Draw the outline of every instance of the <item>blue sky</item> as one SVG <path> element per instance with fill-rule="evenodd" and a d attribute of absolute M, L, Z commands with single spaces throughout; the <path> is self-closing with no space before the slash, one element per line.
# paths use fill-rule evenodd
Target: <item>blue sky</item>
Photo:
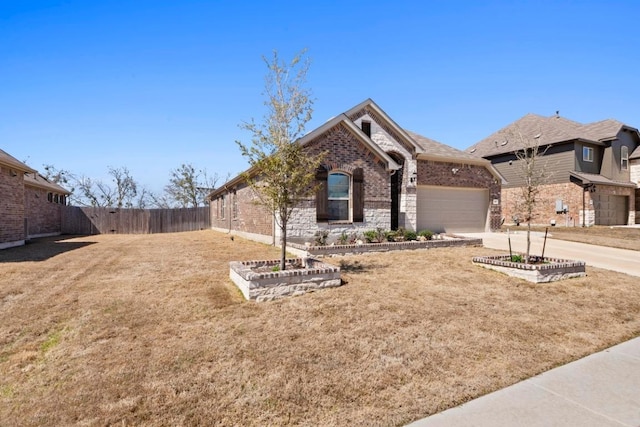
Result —
<path fill-rule="evenodd" d="M 260 57 L 277 49 L 286 60 L 305 47 L 312 62 L 307 82 L 315 97 L 314 112 L 308 131 L 370 97 L 401 126 L 462 150 L 525 114 L 553 115 L 557 109 L 562 116 L 584 123 L 611 117 L 640 128 L 640 33 L 637 29 L 640 1 L 368 1 L 364 2 L 306 1 L 24 1 L 0 1 L 0 148 L 39 170 L 46 163 L 94 178 L 107 180 L 107 167 L 127 166 L 136 180 L 155 192 L 161 191 L 173 169 L 186 162 L 220 175 L 240 173 L 247 166 L 234 141 L 251 139 L 237 124 L 264 115 L 262 91 L 266 68 Z"/>

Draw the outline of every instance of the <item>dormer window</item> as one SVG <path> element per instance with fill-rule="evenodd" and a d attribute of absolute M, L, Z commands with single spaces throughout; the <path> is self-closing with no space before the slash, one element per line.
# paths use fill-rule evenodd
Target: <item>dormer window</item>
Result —
<path fill-rule="evenodd" d="M 628 170 L 629 158 L 628 147 L 626 146 L 621 146 L 621 170 Z"/>
<path fill-rule="evenodd" d="M 591 147 L 583 146 L 583 161 L 588 162 L 593 162 L 593 148 Z"/>
<path fill-rule="evenodd" d="M 364 133 L 369 137 L 371 137 L 371 122 L 366 121 L 362 121 L 361 124 L 361 128 Z"/>

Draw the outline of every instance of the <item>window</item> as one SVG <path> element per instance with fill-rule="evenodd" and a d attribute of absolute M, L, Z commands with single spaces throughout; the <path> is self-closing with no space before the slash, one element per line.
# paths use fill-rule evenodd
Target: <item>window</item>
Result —
<path fill-rule="evenodd" d="M 330 221 L 348 221 L 350 216 L 349 214 L 350 196 L 350 176 L 343 173 L 331 173 L 328 177 L 328 212 Z"/>
<path fill-rule="evenodd" d="M 364 133 L 368 136 L 370 137 L 371 135 L 371 122 L 366 121 L 362 121 L 361 124 L 361 128 Z"/>
<path fill-rule="evenodd" d="M 321 166 L 316 172 L 316 179 L 318 183 L 316 198 L 316 218 L 317 222 L 339 221 L 364 222 L 364 177 L 362 168 L 356 168 L 351 175 L 344 172 L 335 172 L 329 173 L 326 168 Z"/>
<path fill-rule="evenodd" d="M 219 216 L 220 219 L 224 219 L 225 217 L 225 197 L 223 194 L 219 200 L 220 213 Z"/>
<path fill-rule="evenodd" d="M 232 217 L 233 219 L 237 219 L 238 217 L 238 203 L 236 191 L 235 190 L 232 194 Z"/>
<path fill-rule="evenodd" d="M 583 146 L 583 161 L 589 162 L 593 162 L 593 149 L 594 148 L 590 147 Z"/>
<path fill-rule="evenodd" d="M 47 199 L 49 202 L 53 202 L 53 195 L 50 191 L 47 195 Z"/>
<path fill-rule="evenodd" d="M 621 146 L 621 169 L 624 170 L 628 170 L 629 156 L 628 151 L 628 147 L 626 146 Z"/>

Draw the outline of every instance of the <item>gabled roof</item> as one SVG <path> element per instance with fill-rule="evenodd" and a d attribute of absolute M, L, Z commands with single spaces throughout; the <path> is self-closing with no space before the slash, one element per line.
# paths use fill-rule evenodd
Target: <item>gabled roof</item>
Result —
<path fill-rule="evenodd" d="M 351 121 L 345 113 L 344 113 L 331 119 L 323 124 L 323 125 L 308 133 L 297 141 L 304 146 L 310 143 L 317 137 L 329 130 L 340 124 L 342 124 L 368 148 L 385 162 L 387 170 L 397 170 L 401 168 L 389 155 L 376 144 L 358 127 Z"/>
<path fill-rule="evenodd" d="M 539 135 L 538 144 L 543 146 L 571 141 L 580 140 L 596 145 L 602 145 L 606 142 L 617 138 L 620 131 L 627 130 L 638 133 L 638 130 L 613 119 L 609 119 L 587 124 L 583 124 L 555 115 L 550 117 L 546 117 L 534 114 L 528 114 L 470 147 L 464 151 L 479 157 L 488 157 L 511 152 L 524 148 L 524 144 L 519 137 L 520 133 L 527 141 L 533 139 Z"/>
<path fill-rule="evenodd" d="M 56 183 L 49 181 L 43 176 L 36 172 L 34 173 L 25 173 L 24 180 L 25 186 L 29 186 L 36 187 L 61 194 L 68 195 L 72 193 L 70 192 Z"/>
<path fill-rule="evenodd" d="M 629 157 L 629 159 L 639 159 L 640 157 L 640 144 L 631 154 Z"/>
<path fill-rule="evenodd" d="M 22 172 L 28 172 L 35 173 L 36 171 L 25 164 L 19 161 L 1 149 L 0 150 L 0 164 L 7 166 L 7 167 L 15 169 Z"/>
<path fill-rule="evenodd" d="M 343 126 L 350 132 L 384 163 L 388 171 L 398 170 L 402 167 L 355 124 L 354 120 L 367 112 L 376 116 L 377 120 L 383 121 L 388 130 L 395 134 L 412 152 L 418 158 L 483 165 L 487 167 L 498 178 L 504 180 L 491 165 L 488 161 L 448 146 L 444 144 L 409 131 L 404 130 L 394 121 L 371 99 L 367 99 L 343 113 L 330 119 L 319 127 L 308 133 L 296 141 L 304 146 L 311 143 L 324 133 L 337 126 Z M 208 196 L 209 200 L 216 197 L 237 184 L 243 182 L 246 174 L 253 175 L 256 171 L 250 168 L 211 192 Z"/>
<path fill-rule="evenodd" d="M 424 156 L 420 157 L 436 157 L 444 159 L 449 159 L 457 161 L 463 160 L 478 161 L 477 157 L 470 154 L 434 140 L 411 131 L 407 131 L 407 134 L 419 145 Z"/>
<path fill-rule="evenodd" d="M 350 109 L 343 114 L 350 118 L 355 114 L 367 108 L 371 109 L 377 116 L 388 124 L 398 135 L 406 143 L 413 148 L 416 153 L 422 152 L 422 147 L 415 142 L 408 133 L 402 128 L 390 117 L 370 98 L 368 99 Z"/>

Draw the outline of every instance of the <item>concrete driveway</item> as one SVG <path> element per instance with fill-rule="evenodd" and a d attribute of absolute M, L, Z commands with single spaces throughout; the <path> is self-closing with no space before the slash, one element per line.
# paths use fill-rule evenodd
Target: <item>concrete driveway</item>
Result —
<path fill-rule="evenodd" d="M 544 256 L 549 257 L 578 260 L 584 261 L 589 266 L 621 272 L 634 276 L 640 277 L 640 252 L 581 243 L 559 240 L 547 238 Z M 505 231 L 497 233 L 462 233 L 462 235 L 471 237 L 482 238 L 485 247 L 507 251 L 509 250 L 508 235 Z M 526 249 L 526 231 L 519 230 L 510 232 L 512 251 L 523 253 Z M 541 255 L 544 241 L 544 233 L 531 232 L 531 255 Z"/>

